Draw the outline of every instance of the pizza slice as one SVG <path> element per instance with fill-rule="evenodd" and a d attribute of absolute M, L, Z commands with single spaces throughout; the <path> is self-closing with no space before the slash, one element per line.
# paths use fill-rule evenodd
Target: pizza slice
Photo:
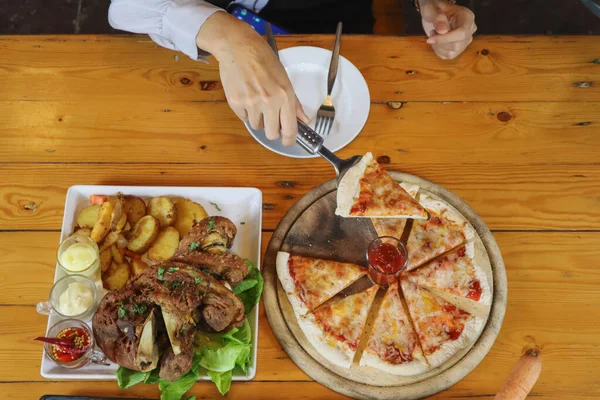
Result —
<path fill-rule="evenodd" d="M 474 316 L 424 289 L 419 287 L 408 281 L 402 279 L 401 283 L 406 302 L 421 344 L 425 357 L 432 368 L 438 367 L 448 360 L 461 349 L 471 344 L 478 336 L 483 325 L 483 319 Z"/>
<path fill-rule="evenodd" d="M 339 184 L 337 192 L 337 204 L 336 215 L 344 217 L 367 217 L 427 219 L 428 215 L 424 208 L 401 187 L 373 158 L 372 153 L 367 153 L 358 164 L 351 168 L 343 177 Z"/>
<path fill-rule="evenodd" d="M 361 358 L 360 365 L 372 367 L 394 375 L 411 376 L 422 373 L 429 369 L 420 347 L 417 335 L 413 328 L 400 298 L 398 283 L 394 283 L 388 289 L 383 299 L 370 336 Z"/>
<path fill-rule="evenodd" d="M 431 217 L 429 220 L 415 220 L 406 245 L 407 251 L 409 256 L 407 266 L 408 271 L 412 270 L 446 252 L 466 242 L 474 237 L 474 233 L 473 229 L 464 217 L 444 202 L 433 199 L 426 195 L 422 195 L 421 203 L 428 211 Z"/>
<path fill-rule="evenodd" d="M 278 252 L 276 260 L 276 268 L 279 279 L 296 314 L 303 315 L 313 310 L 328 300 L 366 274 L 368 269 L 357 265 L 291 255 L 285 252 Z"/>
<path fill-rule="evenodd" d="M 406 274 L 406 279 L 415 284 L 424 287 L 448 293 L 474 301 L 486 306 L 490 304 L 492 296 L 488 280 L 482 268 L 475 264 L 474 260 L 475 248 L 473 241 L 457 248 L 430 262 L 424 266 L 416 270 Z"/>
<path fill-rule="evenodd" d="M 305 334 L 308 340 L 323 357 L 335 365 L 346 368 L 350 367 L 359 344 L 363 329 L 369 313 L 370 308 L 377 292 L 379 286 L 375 285 L 370 288 L 321 307 L 315 311 L 299 318 L 299 325 Z"/>
<path fill-rule="evenodd" d="M 400 238 L 405 228 L 407 219 L 391 218 L 371 218 L 374 227 L 379 237 L 380 236 L 390 236 Z M 404 182 L 399 184 L 411 197 L 416 198 L 417 195 L 420 188 L 418 185 Z"/>

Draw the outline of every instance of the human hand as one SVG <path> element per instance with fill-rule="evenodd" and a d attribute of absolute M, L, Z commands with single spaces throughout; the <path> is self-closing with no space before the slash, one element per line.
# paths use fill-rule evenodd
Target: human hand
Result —
<path fill-rule="evenodd" d="M 471 10 L 465 7 L 449 3 L 443 0 L 420 0 L 419 2 L 422 19 L 422 25 L 428 37 L 427 43 L 432 45 L 433 49 L 438 56 L 443 59 L 454 59 L 464 51 L 473 40 L 473 35 L 477 28 L 475 24 L 475 16 Z"/>
<path fill-rule="evenodd" d="M 236 115 L 243 121 L 248 122 L 253 129 L 264 129 L 266 137 L 272 141 L 282 136 L 282 144 L 289 146 L 293 145 L 298 132 L 297 117 L 308 123 L 309 119 L 304 112 L 298 100 L 285 70 L 268 44 L 251 28 L 245 23 L 223 12 L 217 12 L 207 19 L 199 31 L 196 42 L 199 48 L 208 51 L 216 57 L 219 62 L 220 76 L 228 103 Z"/>

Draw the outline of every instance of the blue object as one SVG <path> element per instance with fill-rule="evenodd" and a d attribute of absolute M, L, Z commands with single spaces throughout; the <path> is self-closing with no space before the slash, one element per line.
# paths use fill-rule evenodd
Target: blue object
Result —
<path fill-rule="evenodd" d="M 238 5 L 233 5 L 229 11 L 232 15 L 241 20 L 247 23 L 258 33 L 262 35 L 266 35 L 266 21 L 254 13 Z M 275 35 L 282 34 L 288 34 L 291 33 L 271 23 L 272 30 Z"/>

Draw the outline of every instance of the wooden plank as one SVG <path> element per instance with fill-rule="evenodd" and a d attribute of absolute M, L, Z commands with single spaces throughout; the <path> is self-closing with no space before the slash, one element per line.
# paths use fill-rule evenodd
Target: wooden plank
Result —
<path fill-rule="evenodd" d="M 302 196 L 315 187 L 334 177 L 333 170 L 325 161 L 320 159 L 306 161 L 292 160 L 277 166 L 267 164 L 250 167 L 246 165 L 108 164 L 0 164 L 0 198 L 4 200 L 0 205 L 0 229 L 60 229 L 67 187 L 78 184 L 153 185 L 188 186 L 255 186 L 263 191 L 264 199 L 263 229 L 274 229 L 287 210 Z M 441 184 L 462 198 L 481 215 L 491 229 L 600 229 L 600 165 L 533 165 L 527 166 L 485 165 L 458 160 L 442 165 L 409 165 L 403 163 L 403 152 L 389 153 L 375 153 L 376 158 L 390 154 L 391 162 L 386 168 L 411 173 Z M 465 153 L 473 148 L 465 147 Z"/>
<path fill-rule="evenodd" d="M 38 399 L 43 395 L 47 394 L 78 395 L 99 396 L 140 397 L 157 399 L 160 395 L 157 385 L 140 385 L 124 390 L 119 390 L 115 382 L 83 382 L 41 382 L 1 384 L 0 389 L 6 398 L 17 400 L 21 399 L 25 400 Z M 262 399 L 268 400 L 291 399 L 314 399 L 318 400 L 341 399 L 346 398 L 315 382 L 233 382 L 226 399 Z M 223 398 L 216 389 L 215 385 L 209 382 L 201 382 L 195 384 L 187 395 L 196 395 L 198 399 L 218 399 Z"/>
<path fill-rule="evenodd" d="M 490 353 L 472 374 L 437 398 L 491 397 L 518 358 L 523 347 L 534 343 L 542 348 L 543 373 L 533 393 L 546 398 L 574 398 L 572 387 L 578 387 L 576 399 L 600 394 L 595 367 L 600 361 L 597 333 L 600 328 L 600 321 L 588 316 L 600 314 L 600 272 L 596 266 L 600 253 L 599 247 L 600 233 L 570 232 L 557 233 L 513 232 L 500 232 L 495 234 L 504 257 L 507 270 L 509 286 L 508 309 L 501 333 Z M 1 282 L 11 281 L 10 286 L 20 289 L 22 306 L 2 306 L 18 295 L 20 290 L 9 291 L 9 283 L 0 286 L 0 367 L 0 382 L 33 382 L 44 381 L 39 374 L 40 346 L 29 339 L 45 329 L 45 317 L 35 315 L 33 304 L 44 297 L 50 286 L 51 274 L 37 266 L 44 259 L 52 260 L 58 236 L 56 232 L 0 233 L 0 260 Z M 259 362 L 257 380 L 272 381 L 309 380 L 287 357 L 275 339 L 265 317 L 261 314 L 259 345 Z M 119 394 L 114 383 L 101 383 L 98 388 L 103 394 Z M 125 394 L 139 395 L 149 394 L 152 389 L 137 388 Z M 34 253 L 30 243 L 40 243 L 33 256 L 32 269 L 27 263 Z M 323 389 L 307 389 L 306 396 L 319 395 Z M 245 393 L 254 397 L 253 388 L 243 392 L 232 389 L 232 395 Z M 195 389 L 206 394 L 210 385 L 200 384 Z M 75 383 L 66 384 L 60 393 L 70 393 L 70 389 Z M 232 386 L 241 388 L 245 385 L 236 383 Z M 1 383 L 3 388 L 14 386 Z M 54 388 L 49 382 L 47 388 Z"/>
<path fill-rule="evenodd" d="M 400 100 L 405 101 L 587 101 L 600 100 L 600 65 L 594 62 L 600 49 L 600 43 L 593 37 L 476 36 L 473 44 L 457 60 L 447 61 L 439 59 L 425 42 L 424 37 L 398 37 L 349 35 L 344 38 L 342 54 L 355 64 L 369 83 L 372 101 Z M 141 98 L 150 98 L 159 101 L 202 101 L 225 100 L 215 64 L 195 63 L 181 54 L 178 62 L 173 51 L 161 48 L 144 36 L 79 36 L 13 36 L 0 38 L 0 84 L 3 100 L 88 100 L 92 98 L 111 102 L 115 99 L 137 101 Z M 280 48 L 302 45 L 331 48 L 332 36 L 285 36 L 278 39 Z"/>
<path fill-rule="evenodd" d="M 374 34 L 395 35 L 402 35 L 404 32 L 404 11 L 401 2 L 396 0 L 373 0 L 373 14 L 375 19 Z M 413 12 L 412 10 L 408 10 L 408 12 Z"/>
<path fill-rule="evenodd" d="M 120 100 L 108 101 L 89 99 L 84 108 L 78 101 L 0 101 L 0 159 L 5 162 L 84 162 L 237 163 L 248 165 L 296 165 L 298 161 L 285 158 L 269 151 L 257 143 L 225 103 L 165 102 L 146 100 L 133 102 Z M 367 150 L 397 159 L 401 157 L 403 164 L 444 164 L 462 162 L 489 164 L 591 163 L 600 159 L 600 102 L 573 103 L 569 102 L 519 103 L 509 102 L 457 103 L 373 104 L 367 123 L 360 134 L 341 154 L 362 154 Z"/>

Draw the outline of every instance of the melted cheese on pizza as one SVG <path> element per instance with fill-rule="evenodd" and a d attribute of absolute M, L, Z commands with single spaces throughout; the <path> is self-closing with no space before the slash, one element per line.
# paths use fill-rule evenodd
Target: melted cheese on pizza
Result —
<path fill-rule="evenodd" d="M 308 308 L 312 310 L 332 297 L 366 274 L 366 269 L 357 265 L 302 257 L 298 256 L 290 256 L 288 263 L 290 275 L 294 281 L 296 293 L 301 301 L 305 303 Z"/>
<path fill-rule="evenodd" d="M 396 283 L 389 287 L 387 292 L 384 298 L 373 326 L 373 329 L 365 351 L 376 355 L 383 361 L 387 363 L 396 365 L 405 363 L 422 358 L 422 353 L 417 341 L 417 336 L 411 325 L 408 317 L 404 311 L 403 305 L 398 290 L 398 284 Z"/>
<path fill-rule="evenodd" d="M 365 322 L 367 318 L 371 304 L 379 287 L 375 285 L 373 287 L 345 298 L 332 304 L 329 304 L 316 310 L 313 315 L 317 324 L 326 334 L 325 339 L 328 345 L 335 347 L 339 341 L 354 351 L 357 349 Z"/>
<path fill-rule="evenodd" d="M 482 294 L 482 283 L 477 276 L 472 256 L 472 242 L 468 245 L 463 245 L 407 275 L 408 280 L 418 285 L 447 292 L 476 301 L 480 301 Z M 467 252 L 467 246 L 471 248 Z"/>
<path fill-rule="evenodd" d="M 434 353 L 445 343 L 457 340 L 461 335 L 468 320 L 472 318 L 471 314 L 459 309 L 452 304 L 422 289 L 407 281 L 402 281 L 402 287 L 424 354 L 428 356 Z"/>
<path fill-rule="evenodd" d="M 367 165 L 363 174 L 359 182 L 359 197 L 354 199 L 350 212 L 350 216 L 419 216 L 423 218 L 427 217 L 425 210 L 384 170 L 383 170 L 375 160 L 371 160 Z"/>
<path fill-rule="evenodd" d="M 429 209 L 431 217 L 429 221 L 415 220 L 407 243 L 407 249 L 409 257 L 407 269 L 411 270 L 465 242 L 466 238 L 465 230 L 466 222 L 461 226 L 446 216 L 452 212 L 447 208 L 439 212 Z"/>
<path fill-rule="evenodd" d="M 372 218 L 371 220 L 376 231 L 379 236 L 390 236 L 398 238 L 402 236 L 404 229 L 406 225 L 406 219 L 385 218 Z M 410 196 L 414 198 L 417 196 L 419 189 L 420 189 L 418 185 L 410 184 L 404 182 L 399 184 Z"/>

